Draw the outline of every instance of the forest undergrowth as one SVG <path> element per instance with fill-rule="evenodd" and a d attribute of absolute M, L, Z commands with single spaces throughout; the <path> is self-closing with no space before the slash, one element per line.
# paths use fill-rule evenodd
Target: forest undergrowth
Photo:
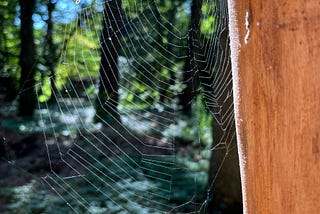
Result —
<path fill-rule="evenodd" d="M 92 181 L 104 188 L 106 185 L 97 174 L 103 172 L 104 180 L 126 194 L 125 199 L 121 200 L 122 194 L 118 195 L 110 193 L 109 197 L 121 203 L 124 209 L 132 213 L 157 213 L 157 207 L 146 204 L 142 201 L 136 203 L 136 195 L 143 195 L 142 190 L 154 193 L 154 198 L 159 204 L 164 203 L 173 207 L 188 201 L 192 202 L 179 211 L 188 212 L 198 210 L 205 193 L 209 163 L 210 150 L 204 149 L 211 144 L 203 139 L 198 139 L 195 133 L 199 132 L 191 122 L 187 122 L 185 117 L 176 113 L 176 123 L 170 125 L 166 128 L 156 127 L 148 119 L 164 114 L 156 110 L 151 113 L 142 114 L 143 110 L 139 112 L 139 118 L 132 117 L 130 118 L 122 117 L 123 126 L 109 128 L 96 124 L 95 129 L 66 130 L 63 123 L 69 118 L 64 118 L 56 111 L 55 129 L 56 133 L 50 133 L 49 128 L 44 136 L 38 119 L 20 119 L 9 112 L 16 110 L 11 106 L 2 110 L 1 135 L 5 136 L 2 140 L 1 147 L 0 174 L 3 175 L 0 180 L 0 186 L 2 190 L 0 195 L 1 213 L 68 213 L 72 211 L 64 200 L 69 199 L 75 203 L 71 205 L 79 213 L 103 213 L 121 213 L 121 208 L 110 202 L 106 202 L 105 195 L 97 194 L 96 190 L 89 186 L 84 184 L 81 175 L 90 176 Z M 84 194 L 86 198 L 90 198 L 90 207 L 85 209 L 76 206 L 76 198 L 66 190 L 62 191 L 64 195 L 60 196 L 50 189 L 45 180 L 49 176 L 59 176 L 65 178 L 72 178 L 72 186 Z M 95 173 L 90 172 L 69 156 L 70 153 L 81 154 L 82 150 L 93 154 L 98 161 L 94 167 Z M 159 180 L 162 172 L 172 175 L 170 187 L 172 193 L 169 197 L 158 189 L 166 189 L 166 178 Z M 157 161 L 157 156 L 168 155 L 172 158 L 166 165 L 155 165 L 150 160 Z M 91 117 L 90 106 L 88 108 L 87 115 L 83 114 L 82 122 L 87 117 Z M 157 147 L 170 147 L 174 149 L 166 151 L 157 149 Z M 74 171 L 70 169 L 70 165 L 76 168 L 80 175 L 75 175 Z M 126 180 L 116 180 L 117 176 L 127 177 Z M 151 163 L 154 171 L 142 170 L 148 168 Z M 135 164 L 140 164 L 141 168 L 136 171 Z M 77 118 L 72 121 L 76 124 L 82 118 Z M 148 189 L 140 189 L 144 184 Z M 54 111 L 55 106 L 51 106 L 50 110 Z M 124 171 L 129 174 L 122 175 Z M 50 159 L 47 158 L 50 151 Z M 148 120 L 143 120 L 142 116 Z M 97 148 L 101 152 L 96 152 Z M 151 193 L 148 197 L 153 197 Z M 23 144 L 24 148 L 20 148 Z"/>

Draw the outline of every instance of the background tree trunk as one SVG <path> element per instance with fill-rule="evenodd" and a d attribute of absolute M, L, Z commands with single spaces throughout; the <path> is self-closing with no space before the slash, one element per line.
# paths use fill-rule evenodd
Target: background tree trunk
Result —
<path fill-rule="evenodd" d="M 190 25 L 189 29 L 188 38 L 188 46 L 187 55 L 185 60 L 183 78 L 183 82 L 186 86 L 182 92 L 179 96 L 179 103 L 182 108 L 182 112 L 188 116 L 191 112 L 192 102 L 195 96 L 195 88 L 196 80 L 195 75 L 197 68 L 196 64 L 197 50 L 199 38 L 200 30 L 200 24 L 201 14 L 202 0 L 192 0 L 191 7 Z"/>
<path fill-rule="evenodd" d="M 236 119 L 242 167 L 242 175 L 244 203 L 246 213 L 319 213 L 320 207 L 319 199 L 320 191 L 320 122 L 319 118 L 320 106 L 320 75 L 319 70 L 320 48 L 320 12 L 320 2 L 300 0 L 238 1 L 229 1 L 231 10 L 231 41 L 232 45 L 234 83 L 235 87 Z"/>
<path fill-rule="evenodd" d="M 47 43 L 47 53 L 45 58 L 46 62 L 45 62 L 48 69 L 50 73 L 50 77 L 51 91 L 52 91 L 51 96 L 49 100 L 49 102 L 56 102 L 56 99 L 55 94 L 57 94 L 57 88 L 55 82 L 56 79 L 55 74 L 56 64 L 58 60 L 57 53 L 55 45 L 53 41 L 53 26 L 54 28 L 52 17 L 52 13 L 55 7 L 56 3 L 55 1 L 50 0 L 47 4 L 48 15 L 47 24 L 46 45 Z"/>
<path fill-rule="evenodd" d="M 213 148 L 210 160 L 210 164 L 208 188 L 209 192 L 208 213 L 241 213 L 242 204 L 240 174 L 239 162 L 236 139 L 236 135 L 233 106 L 231 65 L 230 50 L 230 40 L 228 26 L 227 0 L 216 0 L 217 12 L 216 18 L 219 26 L 216 33 L 217 45 L 214 52 L 210 54 L 215 56 L 208 56 L 210 60 L 214 60 L 213 72 L 213 77 L 210 77 L 210 71 L 200 71 L 200 77 L 201 83 L 205 89 L 205 98 L 212 102 L 213 100 L 217 103 L 211 107 L 214 117 L 212 123 Z M 211 89 L 208 89 L 208 85 L 211 85 Z M 208 53 L 203 55 L 210 55 Z"/>
<path fill-rule="evenodd" d="M 18 110 L 20 116 L 32 116 L 36 105 L 35 84 L 34 75 L 35 77 L 35 48 L 33 28 L 33 23 L 32 16 L 34 11 L 35 5 L 35 0 L 26 1 L 20 0 L 20 10 L 21 30 L 20 34 L 21 42 L 20 61 L 21 71 L 20 84 L 19 101 Z"/>
<path fill-rule="evenodd" d="M 121 0 L 115 0 L 111 1 L 107 1 L 105 4 L 104 11 L 103 28 L 101 40 L 101 54 L 100 77 L 100 82 L 98 96 L 96 103 L 96 116 L 96 121 L 101 121 L 102 118 L 109 123 L 120 122 L 120 116 L 118 112 L 117 108 L 119 101 L 119 96 L 118 92 L 119 82 L 118 58 L 120 47 L 120 43 L 118 35 L 120 33 L 120 29 L 122 21 L 121 14 L 122 9 Z M 98 116 L 102 117 L 101 118 L 97 117 Z"/>

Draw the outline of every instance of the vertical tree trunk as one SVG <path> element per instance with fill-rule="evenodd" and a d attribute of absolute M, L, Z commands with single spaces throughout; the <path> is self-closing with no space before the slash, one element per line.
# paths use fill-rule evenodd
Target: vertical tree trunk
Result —
<path fill-rule="evenodd" d="M 320 207 L 319 199 L 320 191 L 320 123 L 319 117 L 320 107 L 320 75 L 319 70 L 320 48 L 320 12 L 320 2 L 300 0 L 241 1 L 229 0 L 230 18 L 231 43 L 233 59 L 233 70 L 235 90 L 235 103 L 239 150 L 241 156 L 244 208 L 247 213 L 319 213 Z"/>
<path fill-rule="evenodd" d="M 200 31 L 199 27 L 200 27 L 202 0 L 192 0 L 191 7 L 190 25 L 189 29 L 188 38 L 188 45 L 187 56 L 185 60 L 184 70 L 183 77 L 183 81 L 186 86 L 182 92 L 179 96 L 179 103 L 182 108 L 182 112 L 188 116 L 191 112 L 192 102 L 195 96 L 195 83 L 196 85 L 195 73 L 197 69 L 196 63 L 197 47 Z"/>
<path fill-rule="evenodd" d="M 104 9 L 103 28 L 101 40 L 102 41 L 101 48 L 101 54 L 100 77 L 100 82 L 98 95 L 96 103 L 96 121 L 102 121 L 98 116 L 99 116 L 109 123 L 120 122 L 120 116 L 118 112 L 117 108 L 119 101 L 119 96 L 118 92 L 119 84 L 118 56 L 120 48 L 120 42 L 118 36 L 122 21 L 121 14 L 122 9 L 121 0 L 115 0 L 111 1 L 106 1 Z"/>
<path fill-rule="evenodd" d="M 35 84 L 34 75 L 35 77 L 35 48 L 33 28 L 33 23 L 32 16 L 34 11 L 35 5 L 35 0 L 26 1 L 24 0 L 20 0 L 20 10 L 21 30 L 20 34 L 21 42 L 20 61 L 19 61 L 21 68 L 20 86 L 19 99 L 18 111 L 20 116 L 32 116 L 36 105 Z"/>
<path fill-rule="evenodd" d="M 56 47 L 55 46 L 53 40 L 53 28 L 52 13 L 55 7 L 56 2 L 49 0 L 47 7 L 48 12 L 47 27 L 46 41 L 47 45 L 46 64 L 47 67 L 50 73 L 50 77 L 51 91 L 52 91 L 51 96 L 49 100 L 49 102 L 56 102 L 56 98 L 53 94 L 57 94 L 57 90 L 55 82 L 56 78 L 55 77 L 55 69 L 57 61 Z"/>
<path fill-rule="evenodd" d="M 227 0 L 216 0 L 215 3 L 217 13 L 215 18 L 217 19 L 217 34 L 215 45 L 218 47 L 213 47 L 214 53 L 210 53 L 215 57 L 209 56 L 209 52 L 203 55 L 208 55 L 208 60 L 213 60 L 214 67 L 208 69 L 213 69 L 213 73 L 209 71 L 201 71 L 199 76 L 205 90 L 205 98 L 216 103 L 212 106 L 209 105 L 213 113 L 214 117 L 212 123 L 213 148 L 210 160 L 210 166 L 208 186 L 208 213 L 241 213 L 242 204 L 241 191 L 240 172 L 238 155 L 236 139 L 236 135 L 233 106 L 231 65 L 228 24 Z M 208 85 L 211 85 L 211 89 L 208 89 Z M 210 73 L 214 76 L 210 78 Z"/>

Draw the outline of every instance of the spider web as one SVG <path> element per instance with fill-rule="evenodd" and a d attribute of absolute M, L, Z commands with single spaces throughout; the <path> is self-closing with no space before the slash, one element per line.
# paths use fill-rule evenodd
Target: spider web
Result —
<path fill-rule="evenodd" d="M 235 148 L 235 142 L 232 91 L 232 81 L 227 27 L 228 19 L 226 1 L 213 1 L 207 0 L 202 2 L 202 16 L 200 26 L 193 26 L 189 29 L 175 21 L 176 17 L 169 17 L 163 12 L 161 1 L 122 0 L 122 5 L 112 0 L 87 4 L 78 0 L 71 11 L 65 11 L 65 16 L 76 16 L 73 22 L 65 24 L 64 41 L 59 67 L 69 75 L 56 74 L 55 81 L 63 79 L 68 83 L 61 86 L 63 90 L 52 90 L 52 94 L 57 102 L 55 109 L 44 102 L 38 102 L 39 112 L 45 140 L 46 152 L 51 171 L 42 177 L 43 183 L 59 196 L 75 213 L 155 213 L 200 212 L 206 205 L 217 176 L 221 170 L 222 164 L 229 151 Z M 192 170 L 177 162 L 177 150 L 174 136 L 165 137 L 164 133 L 177 123 L 181 116 L 177 98 L 183 92 L 175 89 L 192 83 L 194 92 L 203 99 L 207 109 L 213 117 L 216 136 L 212 145 L 206 149 L 207 153 L 218 150 L 223 150 L 222 158 L 216 162 L 217 166 L 207 188 L 207 198 L 203 201 L 197 200 L 201 194 L 199 181 L 208 179 L 197 170 Z M 119 72 L 118 84 L 120 97 L 119 106 L 110 106 L 119 110 L 120 118 L 116 117 L 105 104 L 114 105 L 98 94 L 98 82 L 97 74 L 93 76 L 93 70 L 98 71 L 100 67 L 100 54 L 107 56 L 106 52 L 100 52 L 102 44 L 117 38 L 121 49 L 118 59 L 108 58 L 109 63 L 117 61 Z M 121 17 L 115 22 L 119 25 L 117 31 L 110 31 L 109 36 L 102 35 L 102 23 L 108 25 L 107 20 L 115 19 L 104 12 L 103 7 L 110 7 L 110 11 L 116 11 Z M 193 183 L 191 190 L 187 193 L 188 197 L 176 202 L 176 192 L 184 188 L 185 184 L 179 175 L 182 171 Z M 184 1 L 173 12 L 190 15 L 191 1 Z M 112 117 L 112 123 L 95 112 L 94 106 L 98 104 L 107 115 Z M 188 56 L 193 67 L 183 71 L 183 63 Z M 183 82 L 184 71 L 190 73 L 193 81 Z M 168 91 L 163 98 L 150 92 Z M 192 38 L 192 51 L 188 41 L 193 32 L 200 36 Z M 173 75 L 174 83 L 164 77 L 166 72 Z M 63 127 L 56 127 L 56 120 L 63 121 Z M 199 145 L 201 140 L 200 131 L 195 133 Z M 200 157 L 200 162 L 206 158 Z M 97 207 L 104 207 L 101 211 Z M 95 122 L 94 116 L 99 122 Z"/>

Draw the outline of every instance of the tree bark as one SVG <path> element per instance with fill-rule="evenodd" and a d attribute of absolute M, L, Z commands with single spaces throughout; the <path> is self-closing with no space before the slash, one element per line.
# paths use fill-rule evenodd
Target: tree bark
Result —
<path fill-rule="evenodd" d="M 320 2 L 300 0 L 241 1 L 229 0 L 230 16 L 230 29 L 232 38 L 231 43 L 233 59 L 233 74 L 234 78 L 236 119 L 242 179 L 243 186 L 244 212 L 250 213 L 319 213 L 320 207 L 319 199 L 320 191 L 320 122 L 319 118 L 320 106 L 320 75 L 319 70 L 320 48 L 320 12 Z"/>
<path fill-rule="evenodd" d="M 20 86 L 19 99 L 18 110 L 20 116 L 32 116 L 35 108 L 36 103 L 35 84 L 34 75 L 35 77 L 35 48 L 33 28 L 33 23 L 32 16 L 34 11 L 35 5 L 35 0 L 26 1 L 20 0 L 20 13 L 21 27 L 20 36 L 21 40 L 20 61 L 19 61 L 21 68 Z"/>
<path fill-rule="evenodd" d="M 196 64 L 197 50 L 199 38 L 200 30 L 200 24 L 201 14 L 202 0 L 192 0 L 191 7 L 190 25 L 188 35 L 188 46 L 187 55 L 185 60 L 183 78 L 183 82 L 186 86 L 182 92 L 179 96 L 179 103 L 182 108 L 182 112 L 187 115 L 190 115 L 192 106 L 192 102 L 195 96 L 196 80 L 195 75 L 197 68 Z"/>
<path fill-rule="evenodd" d="M 119 101 L 119 93 L 118 95 L 119 81 L 118 58 L 120 47 L 120 43 L 118 35 L 120 31 L 122 21 L 121 14 L 122 9 L 121 0 L 115 0 L 111 1 L 107 1 L 105 4 L 104 10 L 103 29 L 101 39 L 101 54 L 100 77 L 100 82 L 98 96 L 96 102 L 96 121 L 100 121 L 103 120 L 110 123 L 120 122 L 120 116 L 118 112 L 117 108 Z"/>
<path fill-rule="evenodd" d="M 217 20 L 216 47 L 211 48 L 212 52 L 203 54 L 210 60 L 206 64 L 213 64 L 213 67 L 208 67 L 214 71 L 200 71 L 200 77 L 201 83 L 205 91 L 205 99 L 215 103 L 208 106 L 213 113 L 212 129 L 213 141 L 213 148 L 210 160 L 210 165 L 208 187 L 208 213 L 241 213 L 242 202 L 239 161 L 237 148 L 236 135 L 233 106 L 231 64 L 230 51 L 230 38 L 227 23 L 228 25 L 227 0 L 218 0 L 215 2 L 217 14 L 215 15 Z M 209 85 L 212 89 L 207 89 Z"/>
<path fill-rule="evenodd" d="M 55 94 L 57 94 L 57 88 L 55 82 L 56 78 L 55 77 L 55 72 L 57 60 L 56 48 L 53 41 L 53 27 L 54 27 L 52 19 L 52 13 L 55 7 L 56 2 L 54 2 L 51 0 L 48 1 L 47 8 L 48 12 L 47 27 L 46 41 L 47 45 L 47 52 L 45 60 L 46 60 L 46 65 L 50 73 L 51 95 L 49 102 L 56 102 L 56 99 Z"/>

